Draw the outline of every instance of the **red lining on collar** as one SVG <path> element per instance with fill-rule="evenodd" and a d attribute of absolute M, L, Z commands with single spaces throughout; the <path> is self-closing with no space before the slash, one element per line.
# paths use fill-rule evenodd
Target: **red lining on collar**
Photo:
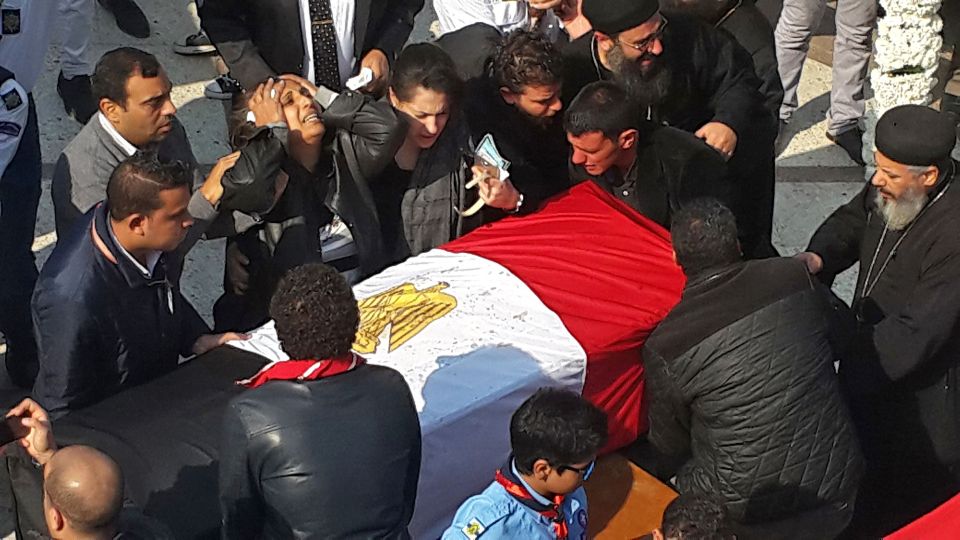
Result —
<path fill-rule="evenodd" d="M 91 223 L 91 232 L 92 240 L 94 244 L 105 258 L 106 258 L 112 263 L 116 265 L 118 262 L 116 258 L 101 238 L 96 230 L 96 218 L 95 216 Z M 96 206 L 98 206 L 102 206 L 102 202 Z M 109 226 L 109 217 L 107 225 Z"/>

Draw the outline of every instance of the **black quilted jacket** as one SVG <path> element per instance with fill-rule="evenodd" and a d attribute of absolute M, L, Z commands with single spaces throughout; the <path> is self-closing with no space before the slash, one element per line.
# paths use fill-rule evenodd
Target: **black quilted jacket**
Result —
<path fill-rule="evenodd" d="M 649 440 L 659 451 L 684 462 L 675 473 L 679 491 L 714 495 L 724 502 L 732 519 L 741 524 L 781 521 L 832 506 L 848 520 L 864 465 L 850 416 L 842 398 L 833 365 L 834 355 L 830 340 L 832 310 L 825 291 L 811 281 L 800 262 L 781 258 L 739 263 L 689 281 L 680 302 L 647 341 L 644 352 L 651 403 Z"/>

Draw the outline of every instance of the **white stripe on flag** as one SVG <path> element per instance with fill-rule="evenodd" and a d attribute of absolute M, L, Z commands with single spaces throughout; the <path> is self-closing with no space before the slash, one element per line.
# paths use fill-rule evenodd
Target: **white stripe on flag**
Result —
<path fill-rule="evenodd" d="M 411 389 L 420 412 L 442 417 L 459 410 L 463 404 L 481 400 L 498 391 L 503 391 L 524 374 L 542 373 L 562 385 L 577 391 L 582 389 L 586 354 L 561 321 L 523 282 L 498 263 L 467 253 L 453 253 L 435 249 L 389 269 L 355 286 L 354 291 L 362 308 L 358 344 L 366 334 L 370 341 L 358 350 L 370 363 L 389 366 L 403 374 Z M 290 359 L 280 348 L 274 325 L 272 321 L 251 333 L 249 340 L 229 342 L 233 346 L 278 361 Z M 443 378 L 448 388 L 427 389 L 441 371 L 458 372 L 464 370 L 466 364 L 482 364 L 472 380 Z M 433 401 L 429 409 L 425 408 L 428 391 Z"/>
<path fill-rule="evenodd" d="M 422 435 L 422 466 L 416 511 L 409 529 L 415 538 L 438 537 L 463 499 L 482 490 L 509 452 L 509 418 L 518 406 L 541 386 L 558 386 L 581 392 L 586 370 L 586 353 L 566 329 L 560 317 L 549 309 L 523 282 L 501 265 L 471 254 L 453 253 L 435 249 L 391 268 L 353 287 L 361 309 L 361 325 L 355 349 L 372 363 L 388 366 L 401 373 L 410 387 L 420 416 Z M 251 339 L 229 344 L 274 359 L 285 360 L 272 322 L 251 333 Z M 449 475 L 450 469 L 459 471 L 455 478 Z"/>
<path fill-rule="evenodd" d="M 355 286 L 354 291 L 361 305 L 374 304 L 363 310 L 359 335 L 380 330 L 372 339 L 377 340 L 375 352 L 359 350 L 371 363 L 389 366 L 402 373 L 411 387 L 419 410 L 424 414 L 444 416 L 460 409 L 463 405 L 505 390 L 519 377 L 532 373 L 542 373 L 568 387 L 581 391 L 586 355 L 580 345 L 569 333 L 558 316 L 546 307 L 524 283 L 502 266 L 492 261 L 467 253 L 453 253 L 436 249 L 391 268 Z M 439 376 L 444 370 L 476 372 L 472 381 Z M 439 377 L 444 380 L 446 388 L 427 388 Z M 471 363 L 484 366 L 476 371 L 466 366 Z M 456 306 L 445 312 L 454 301 Z"/>

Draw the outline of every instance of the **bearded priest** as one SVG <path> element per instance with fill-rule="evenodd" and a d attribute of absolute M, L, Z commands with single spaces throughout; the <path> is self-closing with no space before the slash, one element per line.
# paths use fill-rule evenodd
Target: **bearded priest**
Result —
<path fill-rule="evenodd" d="M 799 254 L 811 273 L 830 283 L 836 274 L 859 262 L 859 274 L 852 307 L 856 317 L 856 329 L 847 354 L 840 363 L 840 379 L 851 403 L 868 468 L 853 524 L 862 523 L 875 538 L 929 511 L 960 490 L 960 266 L 960 186 L 956 186 L 957 162 L 950 158 L 956 142 L 956 127 L 947 115 L 919 105 L 903 105 L 887 111 L 876 126 L 876 174 L 855 197 L 828 217 L 815 233 L 806 252 Z"/>

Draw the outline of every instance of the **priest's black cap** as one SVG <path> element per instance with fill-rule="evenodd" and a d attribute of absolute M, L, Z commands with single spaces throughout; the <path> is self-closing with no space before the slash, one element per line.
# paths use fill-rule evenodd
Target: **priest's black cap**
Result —
<path fill-rule="evenodd" d="M 920 166 L 934 165 L 951 154 L 956 142 L 956 127 L 950 116 L 922 105 L 901 105 L 888 110 L 879 120 L 876 127 L 875 144 L 878 151 L 888 158 L 903 165 Z"/>
<path fill-rule="evenodd" d="M 591 24 L 594 30 L 609 35 L 615 34 L 641 25 L 652 17 L 659 9 L 659 0 L 583 0 L 581 9 L 584 15 Z"/>

